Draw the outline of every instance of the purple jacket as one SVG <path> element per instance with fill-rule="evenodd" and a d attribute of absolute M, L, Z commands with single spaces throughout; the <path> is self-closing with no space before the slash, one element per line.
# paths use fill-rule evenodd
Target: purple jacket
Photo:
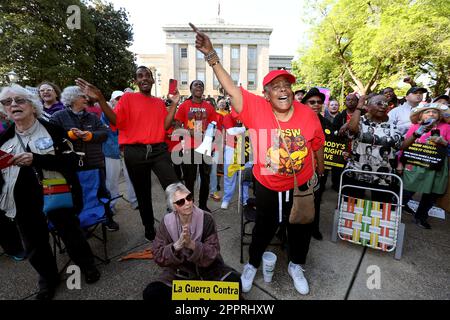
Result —
<path fill-rule="evenodd" d="M 60 110 L 64 110 L 65 108 L 65 107 L 59 100 L 58 102 L 54 104 L 49 108 L 43 108 L 43 112 L 41 116 L 44 120 L 49 121 L 49 120 L 54 113 Z"/>

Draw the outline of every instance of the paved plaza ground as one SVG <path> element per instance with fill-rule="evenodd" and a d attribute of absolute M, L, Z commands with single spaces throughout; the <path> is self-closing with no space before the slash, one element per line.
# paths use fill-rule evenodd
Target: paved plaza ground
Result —
<path fill-rule="evenodd" d="M 329 187 L 324 194 L 321 213 L 321 230 L 324 236 L 322 241 L 312 240 L 305 273 L 310 285 L 310 294 L 304 297 L 297 293 L 287 272 L 286 252 L 278 246 L 269 247 L 278 257 L 273 282 L 268 284 L 263 281 L 262 273 L 259 269 L 252 290 L 245 295 L 245 299 L 264 300 L 330 300 L 361 299 L 365 300 L 392 299 L 400 299 L 404 300 L 417 299 L 423 300 L 450 299 L 450 223 L 448 214 L 445 220 L 430 218 L 431 230 L 420 229 L 414 224 L 411 216 L 404 214 L 402 220 L 406 225 L 406 234 L 402 260 L 395 260 L 392 253 L 386 253 L 339 241 L 335 243 L 330 241 L 333 214 L 338 194 Z M 119 262 L 119 258 L 131 252 L 146 250 L 150 245 L 144 238 L 143 228 L 138 211 L 132 209 L 125 200 L 119 200 L 116 220 L 120 225 L 120 231 L 108 233 L 108 247 L 111 260 L 109 264 L 98 264 L 103 277 L 96 283 L 89 285 L 82 281 L 81 290 L 68 290 L 63 283 L 58 289 L 55 299 L 68 300 L 132 300 L 141 299 L 143 290 L 160 272 L 160 268 L 151 260 L 131 260 Z M 34 299 L 37 289 L 37 275 L 27 261 L 17 262 L 3 255 L 0 258 L 0 300 Z M 241 273 L 243 265 L 240 261 L 240 217 L 237 211 L 236 195 L 228 210 L 220 210 L 220 202 L 209 201 L 208 205 L 216 221 L 221 245 L 221 252 L 226 262 Z M 153 201 L 156 218 L 160 221 L 165 212 L 165 201 L 162 189 L 154 176 Z M 370 290 L 367 286 L 367 281 L 370 275 L 368 268 L 373 265 L 378 266 L 381 273 L 381 288 Z M 101 255 L 101 246 L 93 239 L 89 239 L 95 253 Z M 60 268 L 67 259 L 66 255 L 58 254 Z M 244 248 L 244 262 L 248 255 L 248 247 Z M 122 180 L 121 191 L 125 194 L 125 184 Z"/>

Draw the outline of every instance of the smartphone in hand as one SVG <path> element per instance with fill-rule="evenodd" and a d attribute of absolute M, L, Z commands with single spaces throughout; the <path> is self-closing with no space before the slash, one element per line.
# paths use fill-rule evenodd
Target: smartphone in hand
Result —
<path fill-rule="evenodd" d="M 175 79 L 170 79 L 169 82 L 169 91 L 168 93 L 172 95 L 175 95 L 176 94 L 177 86 L 177 80 Z"/>

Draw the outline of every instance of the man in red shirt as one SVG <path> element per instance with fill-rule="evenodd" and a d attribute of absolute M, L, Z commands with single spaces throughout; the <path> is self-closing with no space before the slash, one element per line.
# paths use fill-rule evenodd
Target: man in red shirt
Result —
<path fill-rule="evenodd" d="M 178 91 L 173 95 L 168 95 L 171 104 L 167 111 L 164 100 L 151 96 L 151 91 L 154 80 L 152 73 L 146 66 L 137 67 L 135 82 L 138 86 L 140 93 L 125 93 L 119 101 L 114 110 L 107 105 L 105 99 L 99 89 L 81 79 L 75 81 L 84 92 L 99 103 L 110 124 L 112 130 L 119 130 L 118 143 L 124 146 L 124 158 L 127 169 L 136 194 L 142 221 L 145 228 L 145 238 L 151 242 L 156 234 L 154 227 L 154 219 L 151 192 L 151 169 L 157 176 L 164 190 L 169 185 L 178 181 L 177 177 L 171 164 L 171 160 L 165 141 L 165 130 L 170 128 L 180 97 Z"/>
<path fill-rule="evenodd" d="M 233 80 L 220 63 L 220 59 L 214 49 L 209 37 L 190 24 L 196 33 L 196 48 L 205 54 L 205 59 L 212 68 L 223 89 L 231 96 L 231 104 L 240 117 L 245 126 L 249 129 L 254 151 L 254 162 L 253 173 L 256 179 L 256 198 L 257 214 L 249 251 L 250 261 L 245 265 L 241 278 L 243 293 L 250 290 L 263 254 L 283 220 L 287 227 L 289 263 L 288 272 L 292 278 L 296 289 L 300 294 L 308 294 L 309 286 L 303 273 L 304 269 L 300 266 L 305 263 L 312 232 L 312 224 L 290 224 L 287 219 L 291 209 L 295 175 L 301 192 L 308 189 L 307 183 L 314 174 L 313 156 L 318 164 L 317 173 L 323 174 L 323 156 L 324 136 L 318 116 L 308 107 L 294 100 L 291 86 L 296 78 L 285 70 L 275 70 L 268 73 L 263 79 L 264 97 L 257 96 L 234 85 Z"/>
<path fill-rule="evenodd" d="M 201 181 L 199 199 L 199 208 L 206 211 L 210 212 L 207 206 L 207 202 L 209 194 L 209 189 L 211 166 L 211 159 L 208 164 L 200 153 L 194 153 L 194 149 L 198 147 L 201 143 L 201 134 L 205 132 L 209 123 L 213 121 L 218 121 L 218 115 L 213 107 L 210 103 L 203 99 L 204 85 L 202 81 L 198 80 L 194 80 L 190 85 L 191 97 L 180 105 L 176 114 L 175 118 L 185 129 L 189 131 L 191 140 L 186 140 L 185 148 L 183 158 L 183 173 L 186 187 L 194 194 L 194 187 L 197 174 L 197 167 L 198 165 Z"/>

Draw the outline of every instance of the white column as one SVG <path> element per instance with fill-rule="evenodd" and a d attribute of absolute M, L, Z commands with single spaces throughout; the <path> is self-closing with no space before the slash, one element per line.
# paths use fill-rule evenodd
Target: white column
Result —
<path fill-rule="evenodd" d="M 241 44 L 240 47 L 240 81 L 244 89 L 247 89 L 248 77 L 248 45 L 246 44 Z"/>
<path fill-rule="evenodd" d="M 262 82 L 265 75 L 268 73 L 269 69 L 269 46 L 267 45 L 258 45 L 257 50 L 257 88 L 255 92 L 259 93 L 260 94 L 263 90 Z"/>
<path fill-rule="evenodd" d="M 214 73 L 212 67 L 211 68 L 205 60 L 205 79 L 206 77 L 205 89 L 204 93 L 207 97 L 209 95 L 214 96 L 215 94 L 213 82 L 213 75 Z"/>
<path fill-rule="evenodd" d="M 223 47 L 223 63 L 222 63 L 225 70 L 229 73 L 230 73 L 231 57 L 231 48 L 230 44 L 224 44 Z"/>
<path fill-rule="evenodd" d="M 188 44 L 188 85 L 194 80 L 195 80 L 197 76 L 196 71 L 196 49 L 194 45 L 192 44 Z"/>

